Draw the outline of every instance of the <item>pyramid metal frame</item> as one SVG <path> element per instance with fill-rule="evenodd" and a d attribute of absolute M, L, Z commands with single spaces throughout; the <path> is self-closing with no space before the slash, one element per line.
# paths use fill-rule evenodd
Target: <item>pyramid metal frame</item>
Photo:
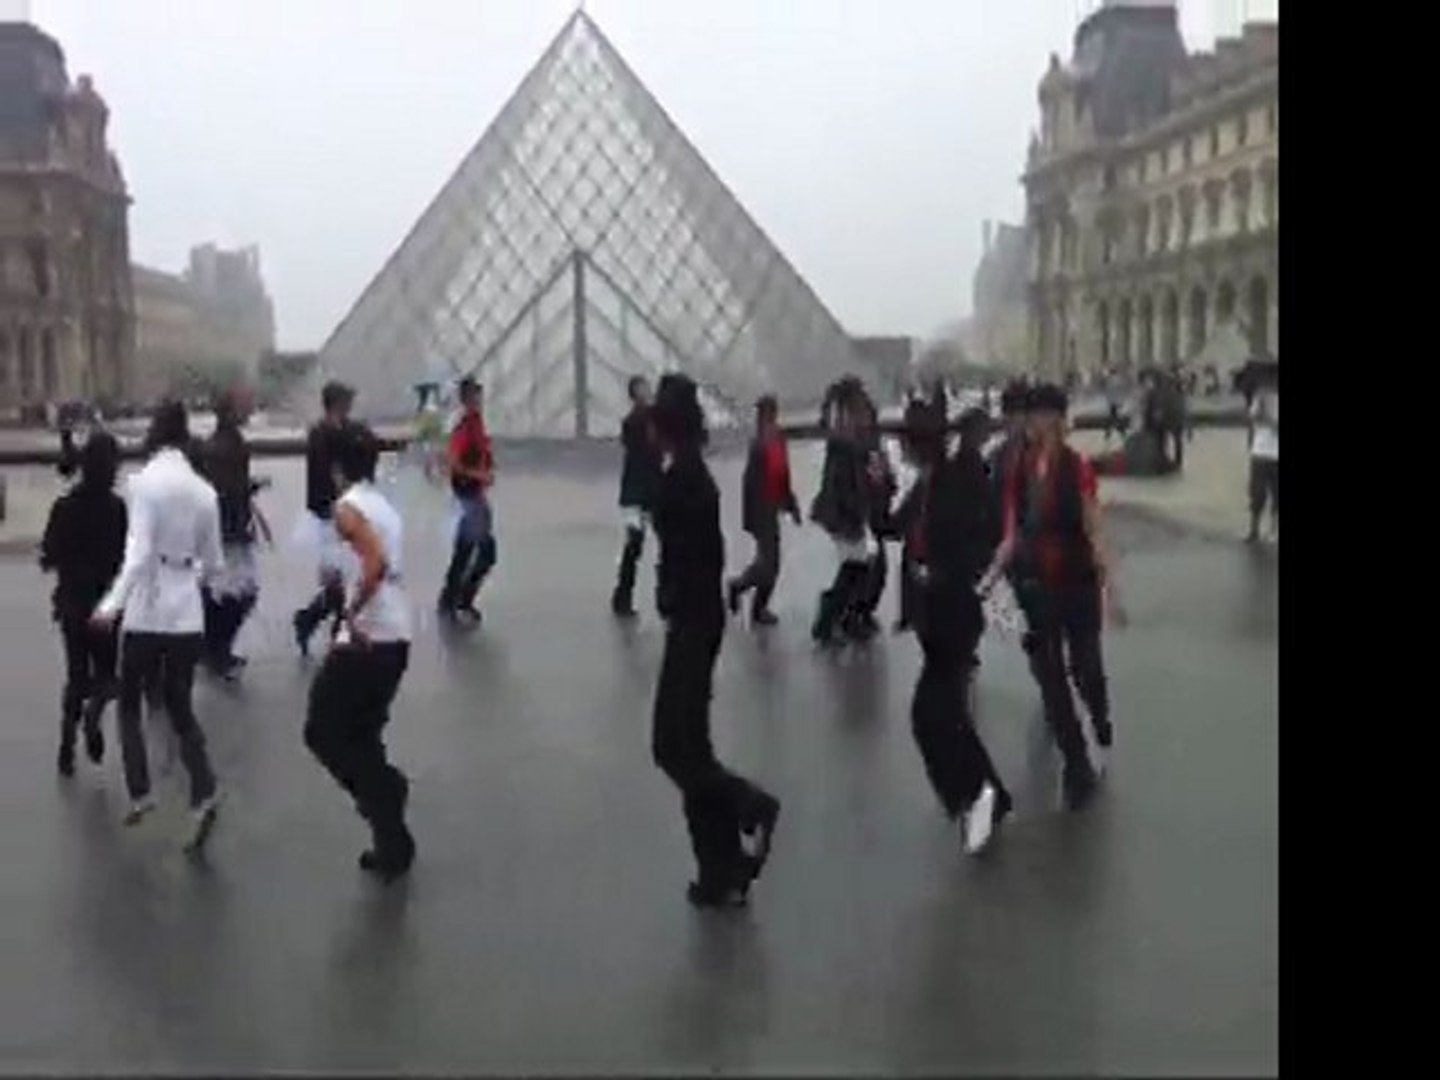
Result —
<path fill-rule="evenodd" d="M 586 13 L 575 12 L 322 348 L 319 370 L 357 385 L 362 413 L 398 417 L 413 407 L 412 385 L 472 373 L 486 383 L 490 427 L 501 435 L 595 435 L 616 430 L 626 407 L 624 387 L 629 375 L 684 369 L 706 389 L 706 406 L 717 422 L 736 419 L 754 395 L 770 391 L 787 404 L 812 404 L 829 381 L 856 366 L 855 351 L 844 329 L 694 148 Z"/>

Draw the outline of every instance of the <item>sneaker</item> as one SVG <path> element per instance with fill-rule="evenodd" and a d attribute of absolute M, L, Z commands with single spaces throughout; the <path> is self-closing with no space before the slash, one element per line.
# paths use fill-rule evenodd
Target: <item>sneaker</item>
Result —
<path fill-rule="evenodd" d="M 133 826 L 138 824 L 147 816 L 156 809 L 157 805 L 154 795 L 148 795 L 133 800 L 123 820 L 126 826 Z"/>
<path fill-rule="evenodd" d="M 748 853 L 755 861 L 755 872 L 753 876 L 757 876 L 769 857 L 773 843 L 773 837 L 781 806 L 780 801 L 773 796 L 762 793 L 755 809 L 747 820 L 742 821 L 742 834 L 753 841 L 753 850 Z"/>
<path fill-rule="evenodd" d="M 727 605 L 731 616 L 739 614 L 743 593 L 737 580 L 733 579 L 726 584 Z"/>
<path fill-rule="evenodd" d="M 987 847 L 991 839 L 996 821 L 997 793 L 993 785 L 985 782 L 975 800 L 962 816 L 963 849 L 967 855 L 978 855 Z"/>
<path fill-rule="evenodd" d="M 636 618 L 638 614 L 633 605 L 633 603 L 617 595 L 612 598 L 611 609 L 614 616 L 623 619 L 632 619 Z"/>
<path fill-rule="evenodd" d="M 307 621 L 303 612 L 296 612 L 292 618 L 292 626 L 295 642 L 302 658 L 309 658 L 309 645 L 310 631 L 307 627 Z"/>
<path fill-rule="evenodd" d="M 416 846 L 412 835 L 403 824 L 393 851 L 384 853 L 374 847 L 359 855 L 358 864 L 360 869 L 377 877 L 383 884 L 390 884 L 407 874 L 413 866 L 416 853 Z"/>
<path fill-rule="evenodd" d="M 778 624 L 779 620 L 775 614 L 767 609 L 762 609 L 752 613 L 751 620 L 753 625 L 760 627 L 772 627 Z"/>
<path fill-rule="evenodd" d="M 213 795 L 192 809 L 192 822 L 191 833 L 185 845 L 185 850 L 192 854 L 200 854 L 209 840 L 217 819 L 219 802 L 218 795 Z"/>
<path fill-rule="evenodd" d="M 457 617 L 462 616 L 466 618 L 472 625 L 479 626 L 483 621 L 483 613 L 473 604 L 456 608 L 454 613 Z"/>
<path fill-rule="evenodd" d="M 62 745 L 59 750 L 57 760 L 57 770 L 62 777 L 69 778 L 74 775 L 75 765 L 75 757 L 73 744 L 68 743 Z"/>

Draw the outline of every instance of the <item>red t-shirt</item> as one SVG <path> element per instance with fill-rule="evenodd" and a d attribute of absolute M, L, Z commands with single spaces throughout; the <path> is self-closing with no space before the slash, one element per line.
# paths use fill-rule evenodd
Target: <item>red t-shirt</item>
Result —
<path fill-rule="evenodd" d="M 775 437 L 768 440 L 764 447 L 764 493 L 767 504 L 773 507 L 781 507 L 786 503 L 790 485 L 788 455 L 784 439 Z"/>
<path fill-rule="evenodd" d="M 1031 450 L 1022 454 L 1012 467 L 1004 489 L 1004 518 L 1006 539 L 1013 537 L 1017 526 L 1020 498 L 1032 499 L 1028 511 L 1033 521 L 1038 513 L 1042 519 L 1053 514 L 1057 492 L 1054 480 L 1059 459 L 1058 454 L 1043 462 L 1039 451 Z M 1048 582 L 1058 581 L 1063 575 L 1066 555 L 1063 538 L 1042 529 L 1039 534 L 1033 552 L 1041 578 Z M 1093 466 L 1083 454 L 1075 452 L 1079 492 L 1082 503 L 1097 499 L 1098 481 Z"/>
<path fill-rule="evenodd" d="M 449 443 L 450 461 L 463 464 L 468 468 L 479 468 L 487 471 L 493 467 L 491 444 L 482 416 L 478 412 L 464 414 L 452 432 Z"/>

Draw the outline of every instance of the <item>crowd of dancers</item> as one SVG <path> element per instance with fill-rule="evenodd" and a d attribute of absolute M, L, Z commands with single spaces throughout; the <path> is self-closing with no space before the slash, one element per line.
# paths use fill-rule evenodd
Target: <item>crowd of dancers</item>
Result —
<path fill-rule="evenodd" d="M 900 544 L 899 631 L 914 631 L 924 657 L 912 701 L 913 732 L 934 791 L 971 855 L 984 851 L 1013 805 L 976 727 L 971 705 L 988 593 L 1003 579 L 1024 613 L 1023 645 L 1063 762 L 1063 791 L 1070 809 L 1086 806 L 1113 738 L 1101 645 L 1103 620 L 1119 614 L 1103 542 L 1093 469 L 1065 440 L 1066 396 L 1057 386 L 1012 384 L 1001 397 L 1004 430 L 992 438 L 990 414 L 974 408 L 960 417 L 954 439 L 943 400 L 909 402 L 899 443 L 916 476 L 904 495 L 882 445 L 877 410 L 858 379 L 833 384 L 822 407 L 825 465 L 808 517 L 833 541 L 836 574 L 818 599 L 811 635 L 822 649 L 863 646 L 879 634 L 877 612 L 889 575 L 888 544 Z M 57 575 L 53 607 L 66 655 L 58 768 L 73 775 L 77 740 L 96 764 L 105 756 L 103 713 L 115 699 L 131 826 L 154 810 L 142 719 L 147 704 L 169 718 L 190 783 L 189 851 L 202 851 L 218 818 L 219 791 L 191 700 L 197 667 L 232 681 L 245 669 L 233 646 L 259 595 L 255 545 L 274 536 L 258 506 L 243 429 L 252 407 L 248 393 L 234 390 L 217 402 L 215 435 L 194 440 L 184 405 L 166 400 L 153 412 L 143 466 L 115 493 L 121 449 L 110 434 L 96 430 L 74 456 L 78 480 L 54 505 L 42 544 L 41 565 Z M 714 669 L 727 623 L 749 599 L 749 622 L 760 631 L 778 622 L 770 606 L 780 576 L 782 520 L 803 523 L 775 399 L 762 397 L 742 481 L 743 529 L 754 539 L 754 560 L 728 580 L 718 489 L 706 461 L 707 429 L 696 383 L 674 372 L 658 380 L 631 379 L 620 488 L 624 543 L 610 607 L 618 618 L 636 618 L 635 589 L 647 532 L 657 537 L 656 607 L 665 624 L 664 652 L 654 699 L 653 761 L 678 788 L 698 870 L 687 895 L 699 907 L 741 906 L 767 863 L 781 806 L 778 798 L 718 762 L 708 726 Z M 306 435 L 306 511 L 298 533 L 315 557 L 318 590 L 292 618 L 296 646 L 304 655 L 323 629 L 327 650 L 310 686 L 303 741 L 351 799 L 372 834 L 359 865 L 385 882 L 404 876 L 417 850 L 405 817 L 410 782 L 387 758 L 383 735 L 408 662 L 414 624 L 402 566 L 403 518 L 375 481 L 381 441 L 351 415 L 355 392 L 333 381 L 322 390 L 322 415 Z M 456 508 L 450 558 L 436 607 L 455 625 L 480 623 L 479 594 L 498 557 L 490 495 L 495 465 L 479 383 L 466 378 L 443 457 Z M 1088 716 L 1094 751 L 1079 718 L 1072 683 Z"/>

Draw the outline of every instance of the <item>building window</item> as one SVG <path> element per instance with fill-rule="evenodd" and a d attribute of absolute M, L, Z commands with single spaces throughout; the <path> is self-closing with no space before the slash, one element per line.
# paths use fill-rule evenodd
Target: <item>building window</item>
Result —
<path fill-rule="evenodd" d="M 47 328 L 41 332 L 41 369 L 43 390 L 46 398 L 52 401 L 55 397 L 58 389 L 58 372 L 56 362 L 54 333 L 52 329 Z"/>
<path fill-rule="evenodd" d="M 51 293 L 51 278 L 48 251 L 42 241 L 31 241 L 26 246 L 26 251 L 29 262 L 35 295 L 46 299 Z"/>
<path fill-rule="evenodd" d="M 1210 155 L 1211 159 L 1220 157 L 1220 150 L 1221 142 L 1219 125 L 1214 125 L 1210 130 Z"/>
<path fill-rule="evenodd" d="M 1179 247 L 1183 249 L 1189 245 L 1193 234 L 1194 216 L 1192 207 L 1187 204 L 1181 204 L 1179 222 L 1180 227 L 1179 234 Z"/>
<path fill-rule="evenodd" d="M 1246 145 L 1248 141 L 1249 131 L 1249 116 L 1248 111 L 1242 111 L 1238 117 L 1236 123 L 1237 139 L 1236 137 L 1237 145 L 1242 147 Z"/>
<path fill-rule="evenodd" d="M 29 330 L 21 328 L 18 335 L 18 368 L 20 391 L 23 396 L 29 396 L 34 386 L 34 358 L 32 354 L 32 343 Z"/>
<path fill-rule="evenodd" d="M 1187 169 L 1193 165 L 1193 140 L 1188 136 L 1183 140 L 1182 147 L 1183 165 Z"/>
<path fill-rule="evenodd" d="M 1222 202 L 1220 191 L 1216 189 L 1211 189 L 1206 191 L 1206 217 L 1207 231 L 1210 236 L 1216 235 L 1221 228 Z"/>

